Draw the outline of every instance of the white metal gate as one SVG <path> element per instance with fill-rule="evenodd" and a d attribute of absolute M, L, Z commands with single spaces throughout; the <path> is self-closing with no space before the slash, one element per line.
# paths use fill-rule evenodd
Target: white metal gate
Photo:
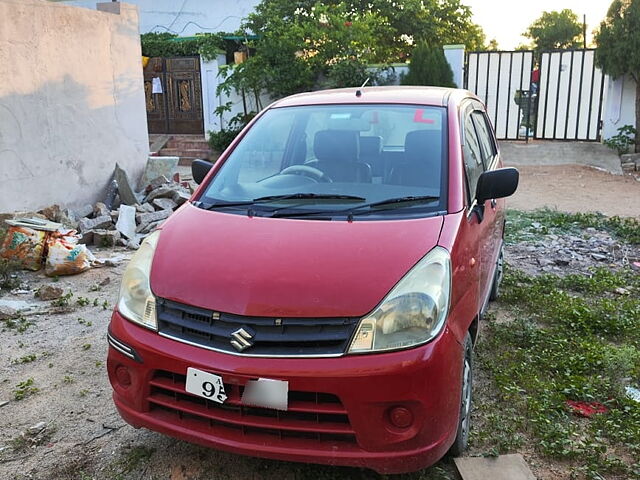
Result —
<path fill-rule="evenodd" d="M 604 75 L 594 64 L 595 50 L 566 50 L 540 53 L 539 65 L 533 51 L 470 52 L 467 56 L 465 75 L 465 88 L 476 94 L 486 104 L 489 115 L 493 122 L 499 140 L 527 140 L 531 138 L 541 139 L 599 141 L 604 89 Z"/>
<path fill-rule="evenodd" d="M 548 139 L 595 141 L 600 141 L 601 120 L 604 89 L 604 75 L 595 65 L 595 50 L 571 50 L 568 51 L 542 52 L 540 64 L 540 81 L 537 102 L 537 119 L 535 133 L 535 138 Z"/>
<path fill-rule="evenodd" d="M 532 107 L 530 98 L 531 82 L 531 76 L 534 65 L 534 51 L 512 51 L 488 52 L 470 52 L 467 57 L 467 65 L 465 79 L 465 87 L 482 99 L 493 122 L 497 137 L 501 139 L 509 139 L 514 140 L 522 138 L 521 132 L 527 135 L 529 131 L 523 131 L 521 127 L 526 122 Z"/>

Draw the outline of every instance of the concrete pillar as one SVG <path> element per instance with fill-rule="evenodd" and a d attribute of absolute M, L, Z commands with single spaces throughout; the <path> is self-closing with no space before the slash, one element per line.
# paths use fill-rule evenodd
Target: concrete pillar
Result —
<path fill-rule="evenodd" d="M 454 82 L 458 88 L 464 88 L 464 74 L 465 52 L 465 45 L 444 45 L 443 48 L 445 56 L 453 72 Z"/>

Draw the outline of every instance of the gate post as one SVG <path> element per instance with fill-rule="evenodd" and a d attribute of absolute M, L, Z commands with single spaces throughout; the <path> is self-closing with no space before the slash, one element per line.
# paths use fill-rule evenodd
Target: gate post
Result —
<path fill-rule="evenodd" d="M 454 82 L 458 88 L 464 88 L 464 75 L 465 53 L 465 45 L 444 45 L 443 48 L 444 53 L 453 73 Z"/>

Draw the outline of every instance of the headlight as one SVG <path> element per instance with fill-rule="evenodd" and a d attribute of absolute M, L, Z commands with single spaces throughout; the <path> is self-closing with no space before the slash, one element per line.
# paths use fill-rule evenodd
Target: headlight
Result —
<path fill-rule="evenodd" d="M 361 353 L 409 348 L 429 341 L 440 333 L 445 323 L 448 312 L 451 286 L 451 265 L 449 253 L 443 247 L 437 247 L 432 250 L 411 269 L 390 292 L 373 312 L 361 320 L 358 329 L 349 349 L 349 353 Z"/>
<path fill-rule="evenodd" d="M 160 232 L 156 231 L 147 237 L 133 257 L 127 267 L 122 279 L 118 304 L 118 310 L 127 319 L 151 329 L 157 330 L 157 324 L 155 308 L 155 298 L 150 288 L 150 273 L 152 261 Z"/>

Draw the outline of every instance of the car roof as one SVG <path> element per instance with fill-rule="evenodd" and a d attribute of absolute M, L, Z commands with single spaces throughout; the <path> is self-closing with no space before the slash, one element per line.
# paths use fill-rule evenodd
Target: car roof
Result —
<path fill-rule="evenodd" d="M 439 106 L 446 106 L 451 98 L 459 102 L 464 98 L 473 96 L 470 92 L 460 89 L 420 86 L 389 86 L 383 87 L 348 88 L 317 91 L 293 95 L 272 103 L 271 108 L 308 105 L 345 104 L 415 104 Z"/>

